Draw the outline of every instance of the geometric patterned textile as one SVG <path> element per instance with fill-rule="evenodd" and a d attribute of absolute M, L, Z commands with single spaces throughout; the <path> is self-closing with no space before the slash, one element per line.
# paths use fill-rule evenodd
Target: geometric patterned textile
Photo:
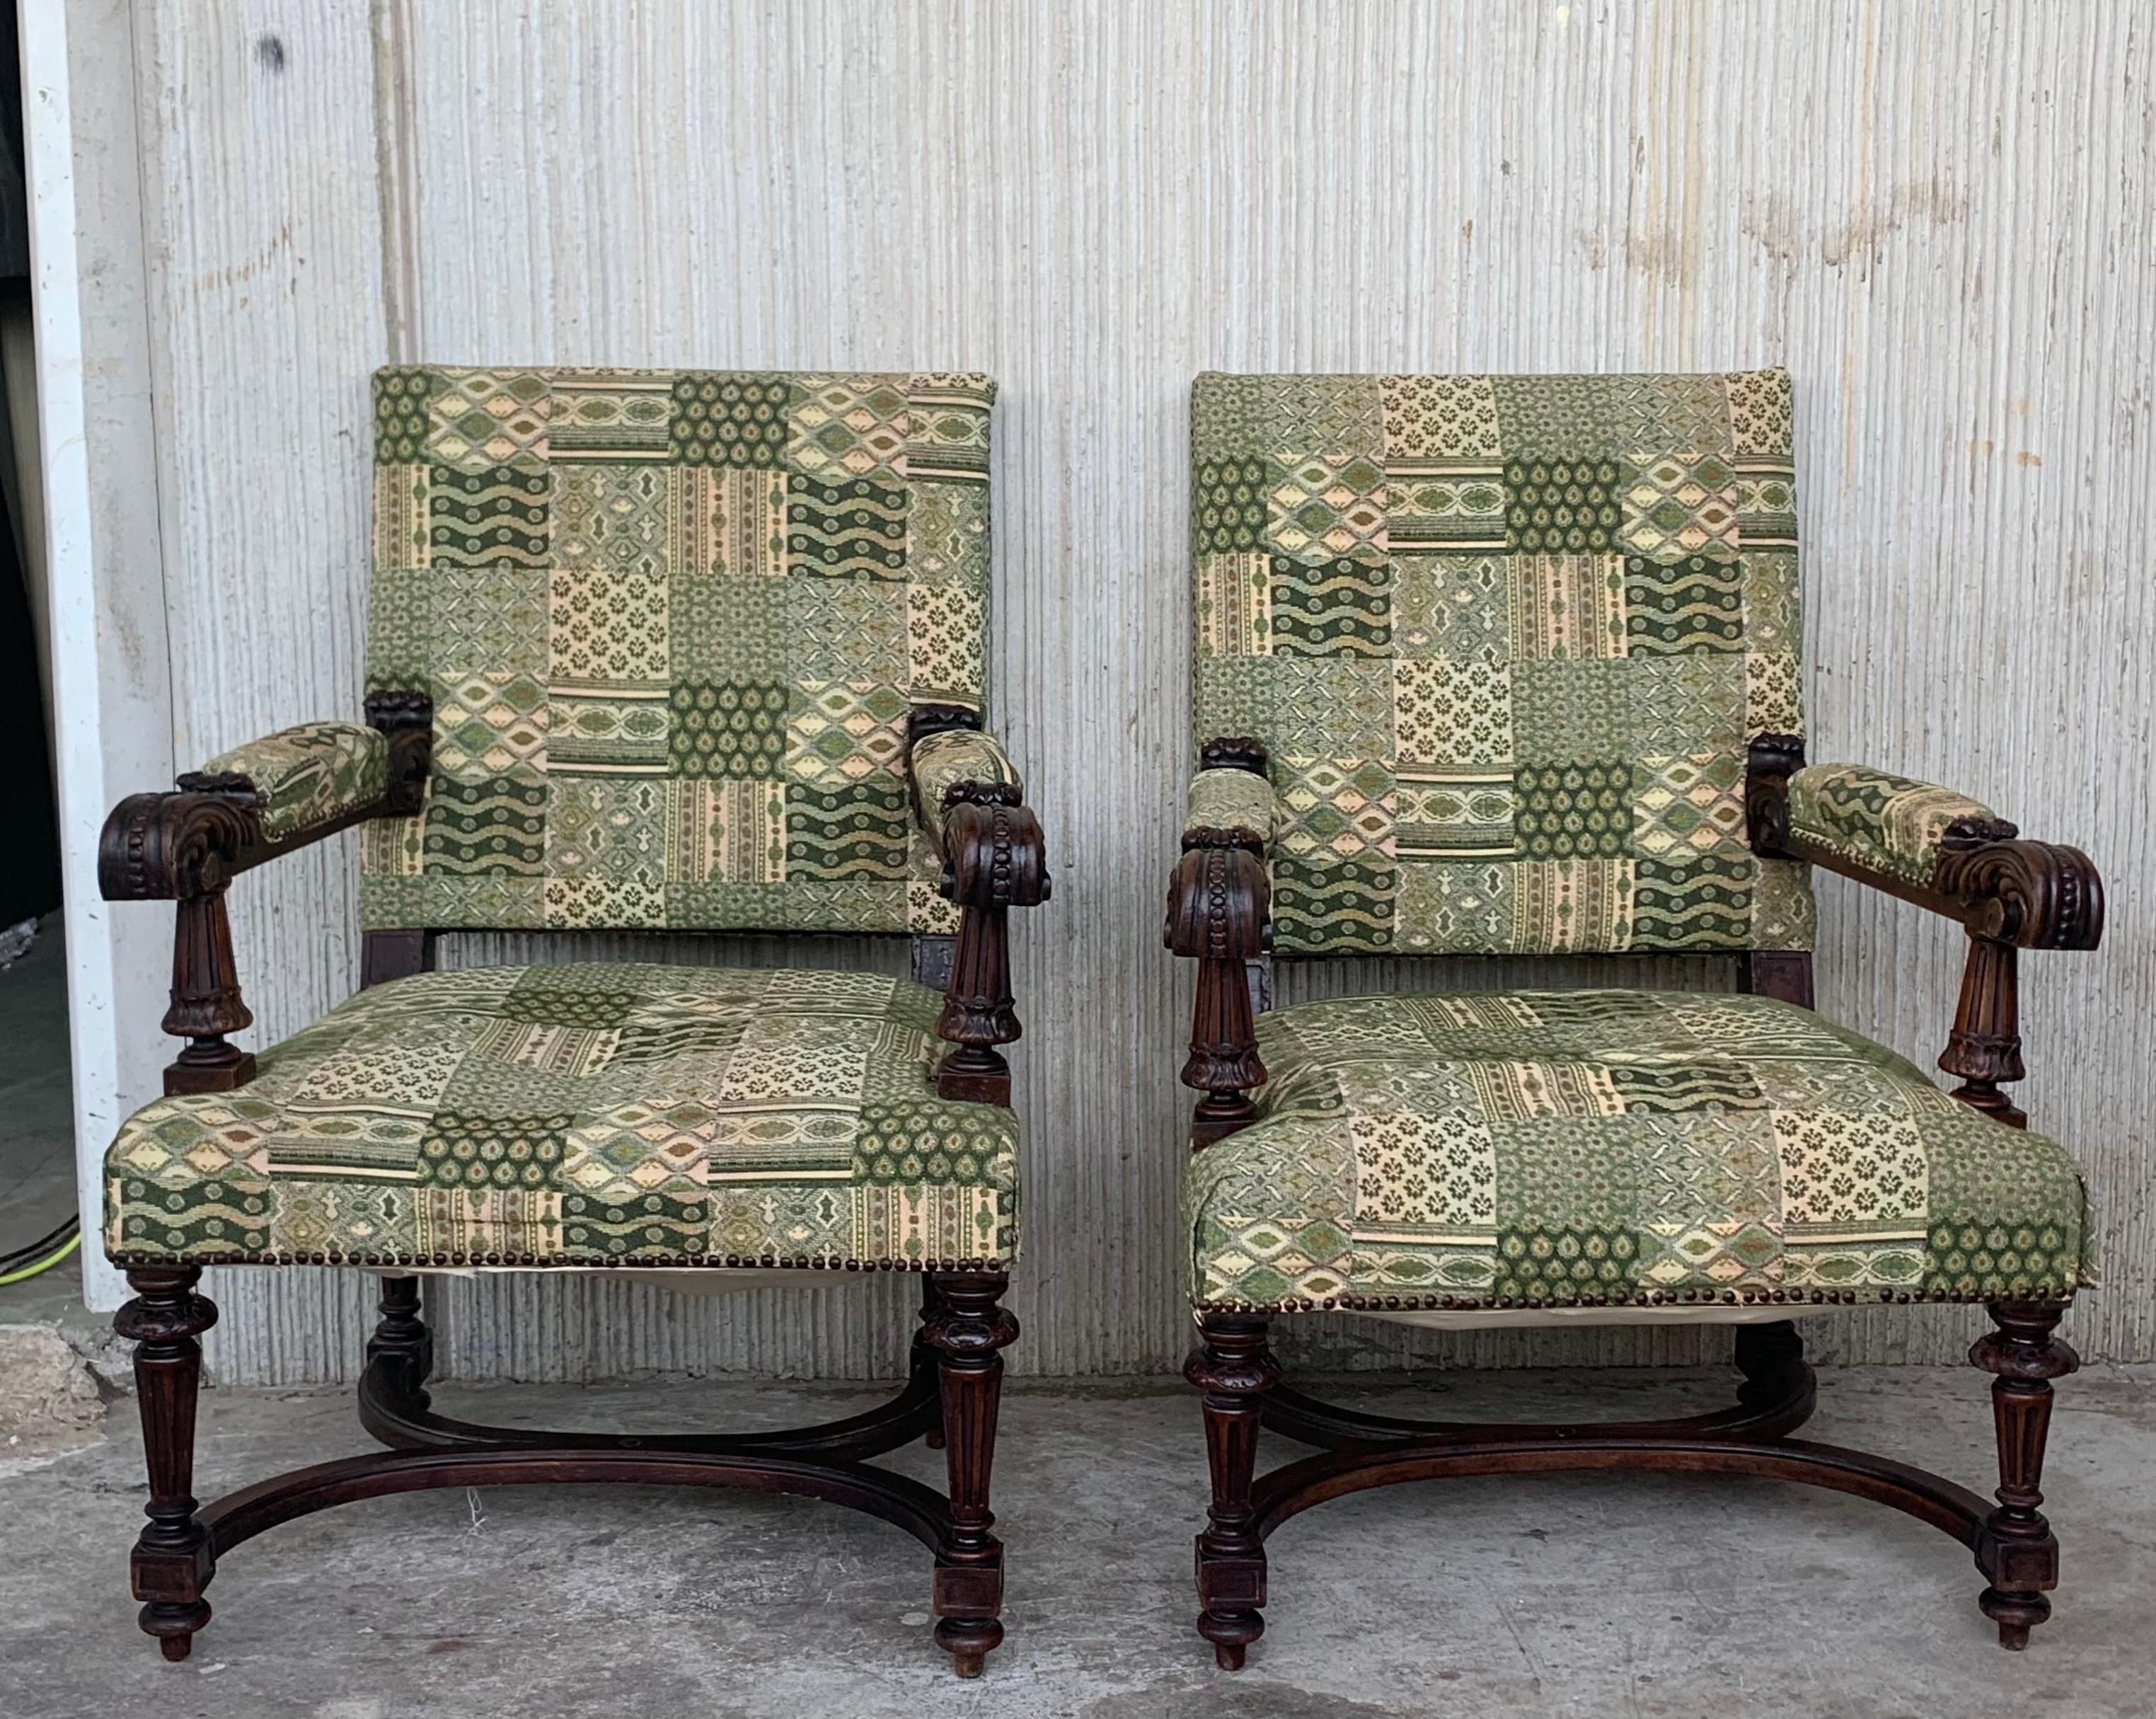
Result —
<path fill-rule="evenodd" d="M 1202 770 L 1193 776 L 1188 792 L 1183 833 L 1199 829 L 1246 830 L 1261 838 L 1269 838 L 1275 827 L 1276 808 L 1274 793 L 1266 778 L 1250 771 L 1231 767 Z"/>
<path fill-rule="evenodd" d="M 425 691 L 434 700 L 434 753 L 424 811 L 369 825 L 363 842 L 362 918 L 367 928 L 603 926 L 949 932 L 957 915 L 935 892 L 935 858 L 911 819 L 903 754 L 915 703 L 983 706 L 989 568 L 988 427 L 994 383 L 983 375 L 408 367 L 377 373 L 368 687 Z"/>
<path fill-rule="evenodd" d="M 931 1081 L 940 997 L 907 981 L 864 973 L 599 963 L 429 972 L 368 988 L 259 1058 L 257 1078 L 235 1091 L 158 1099 L 125 1122 L 106 1157 L 106 1246 L 121 1262 L 747 1265 L 930 1265 L 937 1261 L 1008 1262 L 1014 1257 L 1017 1121 L 1008 1109 L 939 1098 Z"/>
<path fill-rule="evenodd" d="M 203 774 L 237 773 L 249 777 L 261 801 L 260 824 L 264 834 L 275 839 L 346 815 L 379 799 L 387 790 L 388 751 L 386 736 L 368 726 L 325 721 L 295 726 L 216 756 L 203 767 Z"/>
<path fill-rule="evenodd" d="M 945 794 L 952 788 L 964 782 L 1022 788 L 1021 779 L 999 741 L 984 731 L 961 729 L 930 733 L 913 748 L 909 767 L 912 794 L 927 839 L 940 850 Z"/>
<path fill-rule="evenodd" d="M 1193 491 L 1196 739 L 1252 735 L 1265 743 L 1281 814 L 1270 854 L 1275 948 L 1297 954 L 1807 949 L 1813 940 L 1813 900 L 1803 867 L 1752 854 L 1742 795 L 1748 742 L 1760 732 L 1800 733 L 1800 626 L 1789 377 L 1775 371 L 1707 376 L 1200 376 L 1194 396 Z"/>
<path fill-rule="evenodd" d="M 1948 789 L 1856 765 L 1825 764 L 1800 769 L 1789 778 L 1788 800 L 1791 833 L 1847 860 L 1922 887 L 1931 885 L 1938 858 L 1940 839 L 1950 824 L 1962 818 L 1993 819 L 1996 814 L 1981 803 Z"/>
<path fill-rule="evenodd" d="M 1270 1080 L 1257 1095 L 1260 1119 L 1193 1155 L 1183 1185 L 1195 1303 L 1293 1311 L 1339 1303 L 1466 1309 L 1716 1301 L 2063 1299 L 2092 1281 L 2083 1186 L 2071 1157 L 2051 1141 L 1992 1121 L 1948 1097 L 1905 1060 L 1805 1010 L 1758 995 L 1589 991 L 1390 995 L 1319 1002 L 1259 1017 L 1257 1038 Z"/>

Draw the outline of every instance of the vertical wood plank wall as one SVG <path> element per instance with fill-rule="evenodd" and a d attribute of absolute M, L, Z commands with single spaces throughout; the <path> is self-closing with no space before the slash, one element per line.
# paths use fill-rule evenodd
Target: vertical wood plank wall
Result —
<path fill-rule="evenodd" d="M 2108 1285 L 2073 1314 L 2073 1339 L 2097 1357 L 2156 1355 L 2149 731 L 2156 657 L 2156 249 L 2149 228 L 2156 25 L 2130 1 L 1784 0 L 1562 4 L 1061 0 L 1061 3 L 649 5 L 626 0 L 375 0 L 371 8 L 251 0 L 136 0 L 159 475 L 181 758 L 196 758 L 287 721 L 354 711 L 361 680 L 370 367 L 388 360 L 985 369 L 998 375 L 998 723 L 1028 769 L 1060 873 L 1055 902 L 1019 931 L 1030 1255 L 1017 1289 L 1024 1370 L 1071 1374 L 1162 1368 L 1183 1347 L 1174 1216 L 1185 979 L 1158 949 L 1159 901 L 1186 759 L 1185 401 L 1198 369 L 1702 369 L 1785 362 L 1798 377 L 1814 757 L 1860 759 L 1967 788 L 2040 835 L 2085 844 L 2112 882 L 2112 934 L 2101 955 L 2027 960 L 2028 1110 L 2080 1152 L 2098 1195 Z M 449 1362 L 473 1373 L 568 1379 L 652 1367 L 866 1374 L 898 1362 L 900 1286 L 678 1301 L 634 1285 L 515 1281 L 449 1291 Z M 347 993 L 357 970 L 351 839 L 252 875 L 234 891 L 243 970 L 265 1043 Z M 1928 1065 L 1951 1016 L 1958 934 L 1822 878 L 1822 1006 Z M 346 1375 L 357 1356 L 365 1291 L 350 1280 L 301 1272 L 225 1278 L 217 1361 L 228 1377 L 279 1382 Z M 1645 1360 L 1703 1353 L 1687 1336 L 1454 1340 L 1323 1324 L 1296 1341 L 1338 1359 Z M 1822 1326 L 1827 1351 L 1863 1362 L 1958 1359 L 1969 1320 L 1932 1310 Z M 1440 978 L 1353 963 L 1283 979 L 1288 996 Z M 470 938 L 454 959 L 501 958 L 511 940 Z M 734 946 L 681 939 L 685 959 Z"/>

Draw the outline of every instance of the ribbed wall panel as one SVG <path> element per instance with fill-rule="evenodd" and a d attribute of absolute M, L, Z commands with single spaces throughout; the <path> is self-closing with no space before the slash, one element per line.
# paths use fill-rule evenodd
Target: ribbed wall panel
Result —
<path fill-rule="evenodd" d="M 2027 959 L 2028 1110 L 2077 1149 L 2097 1185 L 2110 1281 L 2071 1320 L 2085 1353 L 2156 1356 L 2150 1115 L 2156 992 L 2146 821 L 2156 526 L 2156 246 L 2150 235 L 2152 26 L 2134 5 L 1761 0 L 1613 3 L 1168 3 L 638 6 L 627 0 L 377 0 L 373 11 L 157 0 L 141 7 L 162 493 L 182 753 L 202 754 L 281 721 L 351 711 L 358 685 L 367 480 L 364 372 L 378 360 L 976 367 L 998 375 L 998 715 L 1050 834 L 1058 891 L 1019 931 L 1029 1215 L 1018 1366 L 1066 1374 L 1163 1368 L 1183 1346 L 1173 1216 L 1186 976 L 1159 952 L 1156 928 L 1186 757 L 1185 403 L 1197 369 L 1658 369 L 1787 363 L 1798 375 L 1814 756 L 1856 758 L 1966 788 L 2040 835 L 2085 844 L 2111 880 L 2113 930 L 2102 953 Z M 614 1284 L 452 1291 L 452 1357 L 470 1371 L 571 1378 L 647 1366 L 868 1373 L 897 1360 L 899 1286 L 706 1305 Z M 1949 1022 L 1960 953 L 1953 928 L 1825 878 L 1820 994 L 1829 1012 L 1928 1064 Z M 346 991 L 356 967 L 348 842 L 245 880 L 239 890 L 243 968 L 264 1032 L 285 1032 Z M 357 1351 L 358 1293 L 294 1273 L 231 1288 L 219 1357 L 230 1375 L 286 1381 L 336 1373 Z M 1296 1342 L 1337 1357 L 1689 1358 L 1691 1337 L 1473 1340 L 1312 1330 Z M 1825 1345 L 1855 1360 L 1953 1360 L 1970 1320 L 1930 1311 L 1840 1321 Z M 1281 976 L 1283 997 L 1430 978 L 1353 967 Z"/>

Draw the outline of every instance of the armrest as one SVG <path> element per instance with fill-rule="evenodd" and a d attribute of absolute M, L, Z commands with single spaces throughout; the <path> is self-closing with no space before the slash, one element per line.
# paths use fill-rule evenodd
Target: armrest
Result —
<path fill-rule="evenodd" d="M 207 771 L 182 775 L 174 791 L 129 796 L 107 815 L 98 853 L 100 891 L 107 901 L 170 900 L 177 903 L 172 1002 L 162 1023 L 166 1032 L 189 1041 L 164 1074 L 167 1094 L 231 1090 L 253 1078 L 254 1059 L 226 1038 L 253 1023 L 238 982 L 224 895 L 234 875 L 369 818 L 412 815 L 423 803 L 431 746 L 431 704 L 424 694 L 405 691 L 369 695 L 367 727 L 330 723 L 304 725 L 218 756 Z"/>
<path fill-rule="evenodd" d="M 1261 743 L 1240 737 L 1207 741 L 1188 793 L 1180 855 L 1170 880 L 1163 942 L 1175 954 L 1198 959 L 1199 964 L 1188 1052 L 1180 1080 L 1202 1094 L 1194 1112 L 1191 1138 L 1201 1147 L 1250 1123 L 1257 1113 L 1249 1092 L 1268 1078 L 1257 1049 L 1247 962 L 1265 954 L 1270 935 L 1270 881 L 1266 861 L 1276 808 Z"/>
<path fill-rule="evenodd" d="M 2100 876 L 2085 853 L 2068 846 L 2020 839 L 2017 827 L 1969 796 L 1906 777 L 1847 764 L 1805 767 L 1800 739 L 1769 734 L 1752 742 L 1745 792 L 1752 846 L 1760 854 L 1809 861 L 1964 923 L 1972 934 L 2024 947 L 2093 949 L 2101 938 L 2104 901 Z"/>
<path fill-rule="evenodd" d="M 946 857 L 945 828 L 950 809 L 962 802 L 1021 804 L 1024 784 L 999 740 L 983 731 L 971 727 L 950 727 L 917 733 L 909 749 L 908 772 L 915 818 L 938 854 Z"/>
<path fill-rule="evenodd" d="M 2093 950 L 2101 942 L 2105 900 L 2100 875 L 2085 853 L 2069 846 L 2020 839 L 2016 827 L 1973 798 L 1929 784 L 1851 765 L 1804 766 L 1801 741 L 1795 736 L 1766 735 L 1751 745 L 1746 790 L 1748 825 L 1755 852 L 1814 863 L 1964 924 L 1970 939 L 1955 1020 L 1938 1065 L 1963 1080 L 1953 1096 L 2013 1126 L 2027 1120 L 1998 1086 L 2025 1077 L 2019 1029 L 2016 952 L 2020 948 Z"/>
<path fill-rule="evenodd" d="M 956 1047 L 936 1070 L 937 1090 L 944 1097 L 1009 1106 L 1011 1086 L 1008 1062 L 995 1047 L 1023 1036 L 1010 983 L 1008 910 L 1046 902 L 1052 892 L 1041 826 L 1022 801 L 1022 783 L 1000 742 L 973 726 L 978 715 L 958 707 L 916 706 L 909 734 L 908 772 L 916 818 L 943 862 L 939 892 L 961 909 L 960 925 L 937 1034 Z"/>
<path fill-rule="evenodd" d="M 105 900 L 180 900 L 221 892 L 233 875 L 370 818 L 412 815 L 422 804 L 431 747 L 431 702 L 424 693 L 369 694 L 367 726 L 328 722 L 299 726 L 221 754 L 202 771 L 182 774 L 174 790 L 128 796 L 109 813 L 100 840 L 100 889 Z"/>
<path fill-rule="evenodd" d="M 1252 850 L 1262 854 L 1267 850 L 1276 824 L 1277 808 L 1274 788 L 1265 775 L 1239 766 L 1203 767 L 1193 777 L 1188 792 L 1182 839 L 1188 846 L 1199 836 L 1240 837 Z"/>

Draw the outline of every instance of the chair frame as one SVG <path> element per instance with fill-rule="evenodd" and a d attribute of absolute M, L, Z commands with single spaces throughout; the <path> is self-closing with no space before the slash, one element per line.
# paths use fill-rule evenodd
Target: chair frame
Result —
<path fill-rule="evenodd" d="M 922 1261 L 922 1302 L 905 1385 L 888 1403 L 850 1418 L 788 1431 L 636 1436 L 492 1428 L 434 1414 L 428 1391 L 434 1349 L 416 1275 L 387 1275 L 357 1395 L 361 1425 L 388 1450 L 300 1468 L 199 1506 L 191 1491 L 202 1337 L 218 1311 L 198 1290 L 202 1266 L 116 1255 L 135 1293 L 114 1322 L 136 1345 L 134 1367 L 150 1481 L 146 1521 L 130 1561 L 141 1625 L 177 1661 L 212 1615 L 203 1593 L 229 1550 L 279 1524 L 353 1500 L 439 1487 L 598 1482 L 731 1487 L 826 1500 L 867 1512 L 913 1534 L 934 1556 L 935 1638 L 961 1676 L 976 1676 L 1002 1637 L 1003 1551 L 988 1502 L 1004 1348 L 1018 1337 L 1017 1321 L 1001 1306 L 1009 1275 L 975 1260 Z M 182 776 L 176 791 L 130 796 L 109 815 L 100 844 L 100 888 L 108 901 L 170 900 L 177 904 L 172 1003 L 162 1025 L 184 1044 L 163 1075 L 167 1096 L 234 1090 L 254 1077 L 255 1059 L 228 1038 L 249 1025 L 233 950 L 224 893 L 234 875 L 370 818 L 408 816 L 419 808 L 431 753 L 432 706 L 424 694 L 370 694 L 365 714 L 390 744 L 388 787 L 381 799 L 350 814 L 273 839 L 262 833 L 255 787 L 245 776 Z M 940 807 L 944 895 L 962 908 L 957 936 L 916 938 L 914 975 L 946 993 L 936 1031 L 952 1046 L 936 1070 L 941 1096 L 1009 1106 L 1011 1072 L 998 1047 L 1021 1036 L 1010 985 L 1007 910 L 1045 902 L 1051 891 L 1040 828 L 1014 784 L 957 782 Z M 393 929 L 364 934 L 362 988 L 432 968 L 437 932 Z M 946 1451 L 947 1491 L 867 1463 L 918 1438 Z M 961 706 L 920 704 L 911 716 L 907 747 L 937 731 L 981 726 L 979 712 Z M 394 1266 L 399 1260 L 287 1255 L 245 1263 Z M 817 1260 L 727 1256 L 714 1266 L 814 1268 Z M 503 1255 L 483 1264 L 543 1269 L 547 1261 Z"/>
<path fill-rule="evenodd" d="M 2076 1371 L 2079 1359 L 2054 1333 L 2066 1309 L 2059 1301 L 1991 1301 L 1994 1330 L 1974 1344 L 1969 1362 L 1991 1376 L 1999 1482 L 1994 1503 L 1953 1481 L 1883 1456 L 1789 1437 L 1815 1407 L 1815 1381 L 1792 1320 L 1738 1325 L 1734 1362 L 1743 1380 L 1733 1408 L 1681 1419 L 1552 1424 L 1414 1421 L 1353 1411 L 1286 1388 L 1268 1346 L 1268 1314 L 1202 1309 L 1185 1375 L 1200 1391 L 1212 1487 L 1207 1526 L 1197 1538 L 1198 1628 L 1224 1669 L 1239 1669 L 1265 1626 L 1267 1536 L 1295 1515 L 1333 1497 L 1406 1480 L 1593 1470 L 1742 1474 L 1783 1479 L 1860 1496 L 1914 1516 L 1969 1547 L 1986 1583 L 1978 1600 L 2006 1649 L 2020 1649 L 2050 1613 L 2060 1553 L 2040 1491 L 2054 1380 Z M 2005 820 L 1967 818 L 1949 827 L 1929 888 L 1912 885 L 1808 844 L 1789 826 L 1788 780 L 1804 763 L 1800 738 L 1767 734 L 1750 745 L 1745 792 L 1748 839 L 1755 853 L 1812 862 L 1964 924 L 1969 941 L 1956 1016 L 1938 1066 L 1961 1080 L 1951 1096 L 2013 1127 L 2027 1121 L 1999 1086 L 2025 1076 L 2018 1022 L 2017 950 L 2096 948 L 2103 926 L 2103 892 L 2096 867 L 2077 849 L 2025 840 Z M 1193 1029 L 1182 1081 L 1198 1090 L 1190 1144 L 1197 1152 L 1259 1118 L 1251 1090 L 1266 1080 L 1254 1033 L 1270 941 L 1265 834 L 1249 829 L 1189 830 L 1169 886 L 1165 944 L 1199 962 Z M 1814 995 L 1810 953 L 1753 952 L 1738 955 L 1739 988 L 1810 1008 Z M 1757 1306 L 1855 1301 L 1848 1292 L 1687 1291 L 1666 1297 L 1673 1306 L 1714 1301 Z M 1266 771 L 1266 750 L 1256 739 L 1224 736 L 1204 744 L 1200 767 Z M 1257 1475 L 1260 1426 L 1321 1450 Z M 1389 1311 L 1425 1304 L 1414 1298 L 1343 1296 L 1296 1308 Z"/>

